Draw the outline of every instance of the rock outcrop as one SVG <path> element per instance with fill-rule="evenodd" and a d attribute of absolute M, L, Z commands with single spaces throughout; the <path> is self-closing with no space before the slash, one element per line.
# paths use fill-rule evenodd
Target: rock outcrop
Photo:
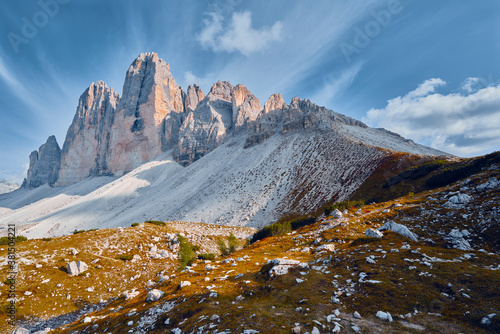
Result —
<path fill-rule="evenodd" d="M 60 166 L 61 158 L 61 150 L 56 140 L 55 136 L 51 136 L 47 139 L 46 143 L 41 146 L 38 151 L 34 151 L 30 154 L 29 161 L 30 159 L 29 168 L 27 174 L 27 178 L 24 178 L 23 187 L 31 188 L 38 187 L 44 184 L 48 184 L 52 186 L 56 182 Z"/>
<path fill-rule="evenodd" d="M 77 182 L 91 175 L 104 175 L 110 172 L 108 165 L 107 159 L 109 148 L 109 143 L 110 131 L 113 120 L 116 107 L 120 97 L 112 88 L 108 88 L 104 82 L 100 81 L 90 85 L 80 97 L 78 106 L 72 123 L 68 130 L 63 147 L 60 167 L 57 185 L 65 185 Z"/>

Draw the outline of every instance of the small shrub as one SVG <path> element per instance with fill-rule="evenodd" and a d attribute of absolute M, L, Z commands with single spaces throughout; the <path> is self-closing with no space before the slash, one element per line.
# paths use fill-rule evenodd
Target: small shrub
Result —
<path fill-rule="evenodd" d="M 178 237 L 179 245 L 179 258 L 180 268 L 184 270 L 186 266 L 190 266 L 194 261 L 196 258 L 195 252 L 193 251 L 193 247 L 185 237 L 179 235 Z"/>
<path fill-rule="evenodd" d="M 215 254 L 211 253 L 202 253 L 204 254 L 200 254 L 196 257 L 198 257 L 198 259 L 203 260 L 214 260 L 215 258 Z"/>
<path fill-rule="evenodd" d="M 27 237 L 23 236 L 16 236 L 14 239 L 16 244 L 19 243 L 23 242 L 28 240 Z M 10 241 L 9 237 L 1 237 L 0 240 L 0 245 L 8 245 Z"/>
<path fill-rule="evenodd" d="M 131 226 L 134 227 L 139 226 L 139 223 L 132 223 Z"/>
<path fill-rule="evenodd" d="M 81 233 L 94 231 L 98 230 L 96 227 L 95 229 L 83 230 L 76 230 L 72 233 L 74 234 L 78 234 Z"/>
<path fill-rule="evenodd" d="M 225 256 L 229 254 L 229 251 L 227 247 L 225 242 L 224 241 L 221 237 L 218 237 L 217 241 L 218 245 L 220 251 L 222 256 Z"/>
<path fill-rule="evenodd" d="M 44 238 L 41 240 L 46 241 L 50 241 L 54 239 L 52 238 Z"/>
<path fill-rule="evenodd" d="M 200 246 L 196 245 L 192 245 L 192 249 L 194 252 L 198 252 L 200 250 Z"/>
<path fill-rule="evenodd" d="M 228 245 L 229 253 L 234 253 L 238 245 L 238 241 L 237 239 L 231 231 L 229 238 L 228 239 Z"/>
<path fill-rule="evenodd" d="M 295 230 L 304 226 L 310 225 L 315 223 L 316 222 L 316 218 L 314 217 L 303 217 L 305 218 L 300 218 L 290 221 L 291 226 L 292 230 Z"/>
<path fill-rule="evenodd" d="M 119 259 L 125 261 L 129 261 L 133 259 L 133 255 L 131 254 L 123 254 L 116 257 L 116 259 Z"/>
<path fill-rule="evenodd" d="M 147 223 L 159 226 L 166 226 L 166 223 L 161 221 L 148 221 L 144 222 Z"/>
<path fill-rule="evenodd" d="M 284 222 L 279 222 L 266 226 L 260 230 L 255 233 L 252 237 L 252 243 L 265 238 L 273 236 L 278 236 L 283 235 L 288 232 L 292 230 L 291 222 L 290 221 L 286 221 Z"/>

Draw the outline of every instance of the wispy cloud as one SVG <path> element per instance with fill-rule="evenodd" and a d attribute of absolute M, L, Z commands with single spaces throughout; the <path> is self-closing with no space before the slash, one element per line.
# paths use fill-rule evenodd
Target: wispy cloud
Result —
<path fill-rule="evenodd" d="M 425 81 L 414 90 L 405 95 L 390 99 L 385 108 L 369 110 L 364 121 L 371 125 L 383 127 L 419 141 L 429 144 L 433 147 L 455 154 L 468 156 L 487 152 L 500 148 L 500 137 L 497 132 L 500 127 L 500 84 L 480 88 L 472 90 L 470 83 L 479 81 L 467 79 L 461 86 L 468 88 L 466 94 L 454 94 L 443 95 L 436 92 L 437 88 L 446 84 L 444 80 L 437 78 Z"/>
<path fill-rule="evenodd" d="M 211 49 L 216 52 L 222 51 L 233 52 L 237 51 L 247 56 L 253 53 L 265 50 L 271 42 L 279 41 L 281 38 L 282 24 L 279 20 L 270 27 L 264 27 L 257 29 L 252 26 L 252 14 L 249 10 L 242 12 L 234 12 L 230 22 L 224 27 L 224 20 L 221 14 L 214 12 L 208 14 L 208 18 L 204 20 L 204 27 L 197 37 L 201 45 L 205 48 Z"/>
<path fill-rule="evenodd" d="M 314 94 L 310 99 L 314 103 L 319 105 L 326 106 L 330 104 L 333 99 L 337 96 L 343 91 L 347 90 L 352 84 L 362 67 L 361 63 L 357 63 L 357 64 L 345 70 L 338 76 L 334 78 L 331 78 L 324 83 L 323 87 Z"/>

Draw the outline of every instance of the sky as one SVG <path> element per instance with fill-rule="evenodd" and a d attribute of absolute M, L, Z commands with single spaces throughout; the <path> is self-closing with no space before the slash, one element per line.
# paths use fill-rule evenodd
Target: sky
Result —
<path fill-rule="evenodd" d="M 134 59 L 142 52 L 155 52 L 170 64 L 171 71 L 178 84 L 185 88 L 196 82 L 206 94 L 215 81 L 226 80 L 233 84 L 244 84 L 264 104 L 271 94 L 280 92 L 288 103 L 295 95 L 362 121 L 373 127 L 383 127 L 423 144 L 460 156 L 469 157 L 500 150 L 500 1 L 406 0 L 319 0 L 312 2 L 294 0 L 252 1 L 207 1 L 53 0 L 11 1 L 1 0 L 0 17 L 0 179 L 22 182 L 28 166 L 30 152 L 39 148 L 50 135 L 55 135 L 61 148 L 76 110 L 79 97 L 91 83 L 101 80 L 121 94 L 126 71 Z"/>

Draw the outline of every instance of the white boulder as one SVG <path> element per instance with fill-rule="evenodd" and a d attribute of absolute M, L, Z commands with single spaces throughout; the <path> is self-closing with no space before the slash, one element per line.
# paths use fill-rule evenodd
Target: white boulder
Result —
<path fill-rule="evenodd" d="M 378 311 L 376 315 L 379 319 L 384 320 L 391 322 L 394 320 L 389 312 Z"/>
<path fill-rule="evenodd" d="M 158 300 L 162 297 L 165 292 L 160 290 L 154 289 L 150 291 L 149 290 L 146 300 L 146 302 L 154 302 Z"/>
<path fill-rule="evenodd" d="M 377 229 L 380 231 L 389 230 L 402 235 L 414 241 L 417 241 L 418 239 L 417 235 L 409 230 L 408 228 L 403 225 L 396 223 L 393 221 L 389 221 L 382 226 Z"/>
<path fill-rule="evenodd" d="M 374 230 L 370 228 L 365 231 L 365 237 L 373 237 L 382 238 L 383 234 L 383 233 L 377 230 Z"/>

